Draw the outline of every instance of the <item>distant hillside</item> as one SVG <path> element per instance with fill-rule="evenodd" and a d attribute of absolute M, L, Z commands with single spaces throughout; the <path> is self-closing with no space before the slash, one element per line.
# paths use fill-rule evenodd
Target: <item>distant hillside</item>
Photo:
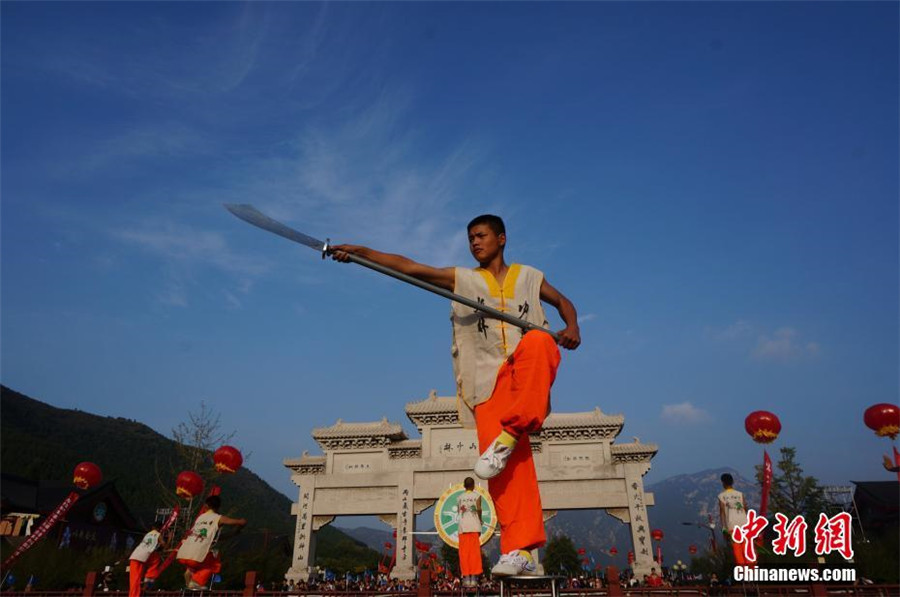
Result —
<path fill-rule="evenodd" d="M 665 562 L 672 563 L 679 559 L 690 562 L 689 545 L 696 544 L 701 554 L 710 544 L 710 533 L 706 528 L 684 525 L 685 522 L 705 525 L 710 514 L 718 524 L 717 494 L 722 490 L 720 476 L 723 472 L 730 472 L 735 480 L 735 487 L 743 492 L 748 505 L 758 507 L 761 492 L 755 482 L 742 477 L 733 468 L 722 468 L 675 476 L 645 487 L 646 491 L 653 493 L 656 505 L 648 509 L 650 529 L 661 529 L 665 533 L 662 545 Z M 631 548 L 629 527 L 602 511 L 594 510 L 562 511 L 547 524 L 548 534 L 562 533 L 571 537 L 575 545 L 595 554 L 598 563 L 615 563 L 621 567 L 627 564 L 627 553 Z M 620 552 L 615 558 L 598 555 L 613 546 Z M 722 537 L 717 531 L 716 539 L 721 543 Z"/>
<path fill-rule="evenodd" d="M 145 524 L 152 521 L 156 508 L 169 506 L 164 501 L 164 490 L 173 491 L 176 474 L 185 468 L 174 442 L 143 424 L 123 418 L 103 417 L 76 410 L 60 409 L 31 398 L 0 385 L 0 467 L 5 472 L 36 480 L 70 479 L 75 465 L 84 460 L 95 462 L 102 469 L 105 480 L 112 480 L 134 515 Z M 290 514 L 290 500 L 245 467 L 233 475 L 220 476 L 215 481 L 222 489 L 226 511 L 233 511 L 250 520 L 257 529 L 267 529 L 277 535 L 292 536 L 294 521 Z"/>

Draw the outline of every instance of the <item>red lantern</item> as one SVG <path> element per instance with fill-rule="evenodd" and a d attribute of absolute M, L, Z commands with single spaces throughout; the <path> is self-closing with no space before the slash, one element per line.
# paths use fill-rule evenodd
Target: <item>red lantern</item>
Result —
<path fill-rule="evenodd" d="M 864 421 L 866 426 L 875 431 L 876 435 L 880 437 L 890 437 L 893 441 L 900 432 L 900 409 L 897 405 L 885 403 L 880 403 L 872 406 L 867 409 L 864 414 Z"/>
<path fill-rule="evenodd" d="M 385 541 L 384 546 L 386 550 L 390 550 L 393 548 L 393 544 L 390 542 L 386 542 Z"/>
<path fill-rule="evenodd" d="M 577 551 L 578 555 L 585 555 L 586 551 L 585 548 L 579 548 Z"/>
<path fill-rule="evenodd" d="M 180 497 L 187 499 L 191 499 L 202 493 L 204 487 L 204 483 L 201 477 L 196 473 L 192 471 L 183 471 L 176 477 L 176 494 Z"/>
<path fill-rule="evenodd" d="M 688 550 L 691 555 L 695 555 L 698 551 L 698 550 L 697 546 L 692 544 L 692 545 L 689 546 Z"/>
<path fill-rule="evenodd" d="M 651 531 L 651 538 L 656 541 L 662 541 L 664 537 L 664 534 L 662 530 L 658 529 L 655 529 Z"/>
<path fill-rule="evenodd" d="M 610 548 L 609 552 L 611 556 L 614 556 L 618 554 L 618 551 L 616 547 L 614 546 Z"/>
<path fill-rule="evenodd" d="M 233 447 L 225 445 L 216 450 L 213 456 L 216 470 L 221 473 L 226 473 L 233 474 L 241 467 L 243 460 L 240 451 Z"/>
<path fill-rule="evenodd" d="M 765 444 L 770 443 L 776 439 L 781 430 L 781 425 L 780 421 L 776 415 L 767 411 L 755 411 L 746 417 L 745 422 L 745 429 L 747 433 L 753 437 L 754 441 Z"/>
<path fill-rule="evenodd" d="M 102 473 L 99 467 L 95 464 L 91 462 L 82 462 L 77 465 L 74 470 L 73 480 L 73 484 L 80 489 L 86 490 L 99 484 L 102 480 Z"/>

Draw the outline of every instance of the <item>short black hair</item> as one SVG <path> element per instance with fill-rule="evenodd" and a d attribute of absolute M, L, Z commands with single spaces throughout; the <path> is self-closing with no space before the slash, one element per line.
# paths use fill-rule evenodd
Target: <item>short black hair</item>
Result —
<path fill-rule="evenodd" d="M 221 504 L 221 500 L 220 496 L 216 495 L 212 495 L 207 497 L 205 501 L 206 506 L 210 509 L 216 511 L 220 508 Z"/>
<path fill-rule="evenodd" d="M 490 227 L 493 232 L 498 235 L 505 234 L 505 225 L 502 219 L 498 216 L 490 214 L 484 214 L 478 216 L 469 222 L 467 228 L 467 232 L 475 226 L 484 224 Z"/>
<path fill-rule="evenodd" d="M 474 489 L 475 483 L 473 478 L 471 477 L 466 477 L 464 481 L 464 487 L 468 490 Z"/>
<path fill-rule="evenodd" d="M 729 486 L 733 486 L 734 482 L 733 476 L 729 473 L 723 473 L 720 478 L 723 485 Z"/>

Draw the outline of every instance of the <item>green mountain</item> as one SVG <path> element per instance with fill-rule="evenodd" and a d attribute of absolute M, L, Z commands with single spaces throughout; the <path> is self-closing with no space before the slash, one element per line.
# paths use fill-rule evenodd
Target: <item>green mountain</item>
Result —
<path fill-rule="evenodd" d="M 95 462 L 101 469 L 105 480 L 114 481 L 118 491 L 135 516 L 146 525 L 152 521 L 156 508 L 172 506 L 176 475 L 187 466 L 174 442 L 141 423 L 123 418 L 103 417 L 76 410 L 59 409 L 31 398 L 0 385 L 0 470 L 34 480 L 69 480 L 77 463 L 84 461 Z M 291 501 L 244 466 L 235 475 L 219 475 L 213 482 L 221 487 L 226 511 L 252 520 L 255 528 L 290 536 L 295 525 L 290 510 Z"/>
<path fill-rule="evenodd" d="M 92 461 L 100 467 L 105 481 L 112 481 L 133 515 L 145 526 L 153 520 L 156 509 L 174 505 L 175 476 L 187 468 L 184 453 L 175 442 L 141 423 L 129 419 L 99 416 L 78 410 L 59 409 L 0 385 L 0 471 L 33 480 L 70 480 L 75 466 L 81 461 Z M 222 488 L 224 514 L 247 518 L 248 526 L 232 543 L 233 549 L 241 551 L 240 560 L 264 562 L 273 581 L 290 566 L 291 546 L 295 522 L 290 513 L 291 500 L 273 488 L 246 467 L 232 475 L 218 475 L 210 481 Z M 380 554 L 336 529 L 325 527 L 319 534 L 317 544 L 317 564 L 341 571 L 375 566 Z M 211 469 L 212 455 L 207 454 L 207 460 Z"/>

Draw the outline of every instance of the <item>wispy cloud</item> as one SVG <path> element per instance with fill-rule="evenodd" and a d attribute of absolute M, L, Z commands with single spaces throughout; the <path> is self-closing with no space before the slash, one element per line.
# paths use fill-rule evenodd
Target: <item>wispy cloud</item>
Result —
<path fill-rule="evenodd" d="M 739 319 L 733 323 L 724 327 L 707 327 L 704 331 L 704 335 L 711 340 L 727 342 L 751 336 L 753 332 L 753 326 L 747 320 Z"/>
<path fill-rule="evenodd" d="M 586 313 L 588 314 L 580 315 L 577 320 L 579 324 L 585 323 L 596 319 L 597 315 L 594 313 Z"/>
<path fill-rule="evenodd" d="M 112 230 L 111 235 L 121 242 L 138 248 L 162 259 L 164 282 L 157 294 L 158 301 L 166 306 L 184 307 L 189 304 L 189 288 L 194 285 L 196 275 L 205 269 L 212 268 L 228 274 L 232 279 L 233 288 L 223 290 L 224 301 L 229 308 L 241 308 L 240 294 L 247 294 L 258 277 L 269 271 L 271 265 L 265 260 L 233 251 L 227 244 L 222 234 L 189 226 L 179 223 L 157 221 L 147 223 L 142 226 Z"/>
<path fill-rule="evenodd" d="M 351 112 L 354 116 L 336 124 L 313 124 L 304 128 L 292 155 L 284 155 L 247 164 L 236 177 L 230 192 L 248 197 L 266 197 L 259 205 L 274 217 L 290 222 L 300 217 L 312 235 L 323 235 L 329 231 L 341 241 L 370 244 L 384 250 L 401 252 L 419 260 L 437 265 L 448 265 L 466 259 L 466 238 L 462 227 L 470 216 L 467 192 L 485 152 L 480 143 L 471 138 L 464 138 L 444 149 L 425 148 L 426 143 L 407 117 L 413 102 L 413 94 L 401 86 L 385 90 L 371 103 Z"/>
<path fill-rule="evenodd" d="M 814 357 L 820 352 L 820 345 L 815 342 L 801 340 L 797 331 L 789 327 L 783 327 L 770 334 L 760 335 L 756 346 L 753 350 L 752 355 L 755 359 L 784 362 L 790 361 L 804 357 Z"/>
<path fill-rule="evenodd" d="M 663 405 L 660 417 L 664 421 L 672 423 L 695 424 L 705 423 L 711 420 L 711 416 L 704 410 L 694 406 L 691 402 L 688 401 L 677 404 Z"/>
<path fill-rule="evenodd" d="M 141 160 L 183 160 L 213 154 L 220 149 L 214 141 L 195 128 L 174 122 L 155 122 L 135 126 L 110 136 L 93 141 L 81 139 L 77 148 L 69 148 L 69 156 L 65 161 L 54 162 L 53 167 L 56 174 L 70 178 L 92 178 L 101 172 L 116 171 L 130 164 L 138 165 Z"/>
<path fill-rule="evenodd" d="M 718 343 L 726 343 L 745 348 L 748 352 L 749 357 L 755 360 L 764 361 L 786 363 L 802 358 L 809 358 L 817 356 L 821 350 L 820 343 L 810 340 L 801 338 L 801 334 L 795 328 L 786 326 L 772 330 L 763 326 L 754 324 L 744 319 L 740 319 L 725 327 L 705 327 L 704 332 L 704 337 L 711 341 Z"/>
<path fill-rule="evenodd" d="M 227 245 L 224 237 L 221 233 L 198 229 L 181 223 L 161 222 L 156 225 L 149 223 L 139 228 L 126 228 L 112 231 L 113 236 L 163 257 L 168 261 L 182 263 L 187 265 L 198 264 L 210 265 L 225 272 L 250 276 L 257 276 L 269 270 L 269 264 L 257 258 L 234 252 Z"/>

